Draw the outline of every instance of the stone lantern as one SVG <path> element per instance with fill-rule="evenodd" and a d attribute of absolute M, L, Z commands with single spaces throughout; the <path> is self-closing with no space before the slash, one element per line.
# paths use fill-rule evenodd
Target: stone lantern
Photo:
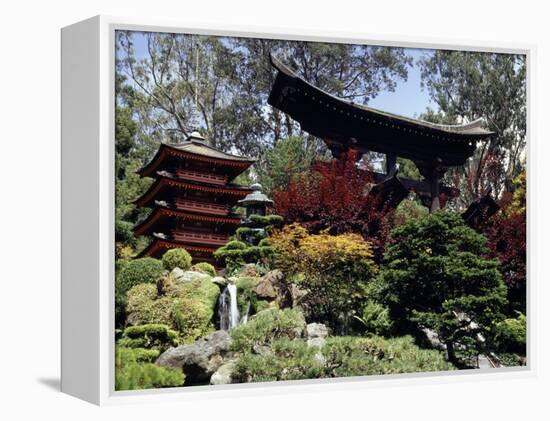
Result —
<path fill-rule="evenodd" d="M 273 201 L 266 196 L 266 195 L 262 193 L 262 187 L 260 183 L 255 183 L 250 186 L 250 189 L 253 191 L 243 199 L 237 202 L 246 209 L 246 218 L 249 219 L 251 215 L 258 215 L 265 216 L 267 212 L 267 207 L 273 205 Z"/>

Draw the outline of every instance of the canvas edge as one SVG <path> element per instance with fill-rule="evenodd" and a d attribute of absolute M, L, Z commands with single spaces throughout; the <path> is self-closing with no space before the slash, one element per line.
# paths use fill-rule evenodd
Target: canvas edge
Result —
<path fill-rule="evenodd" d="M 93 403 L 100 403 L 99 383 L 100 379 L 99 283 L 99 197 L 98 168 L 100 108 L 99 63 L 100 56 L 99 33 L 100 19 L 96 17 L 62 29 L 61 34 L 61 391 Z"/>

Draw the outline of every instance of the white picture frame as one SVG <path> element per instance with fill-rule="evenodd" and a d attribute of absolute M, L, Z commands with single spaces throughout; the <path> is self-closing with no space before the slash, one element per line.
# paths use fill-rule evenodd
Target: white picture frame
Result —
<path fill-rule="evenodd" d="M 385 386 L 406 383 L 411 385 L 430 382 L 478 381 L 484 379 L 535 376 L 537 357 L 534 353 L 533 338 L 528 335 L 527 366 L 489 371 L 471 370 L 449 373 L 427 373 L 284 382 L 191 387 L 124 392 L 114 392 L 114 44 L 115 30 L 137 30 L 338 42 L 417 48 L 433 48 L 527 54 L 528 124 L 531 128 L 531 114 L 535 47 L 528 45 L 504 45 L 481 43 L 462 44 L 452 40 L 403 39 L 380 37 L 372 35 L 305 31 L 297 29 L 291 33 L 282 33 L 276 28 L 234 27 L 227 25 L 216 27 L 155 20 L 149 21 L 99 16 L 62 28 L 62 330 L 62 391 L 98 405 L 153 401 L 201 399 L 232 396 L 324 391 Z M 528 254 L 528 332 L 533 332 L 534 296 L 536 287 L 533 283 Z M 529 157 L 532 140 L 528 129 L 527 141 L 528 179 L 533 169 Z M 532 227 L 528 216 L 528 233 Z M 528 247 L 533 243 L 528 234 Z"/>

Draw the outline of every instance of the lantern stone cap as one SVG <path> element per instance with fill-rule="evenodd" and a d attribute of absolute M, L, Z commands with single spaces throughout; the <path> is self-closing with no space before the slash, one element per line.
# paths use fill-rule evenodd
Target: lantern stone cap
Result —
<path fill-rule="evenodd" d="M 253 204 L 263 204 L 270 205 L 274 202 L 266 196 L 262 191 L 263 188 L 261 184 L 255 183 L 250 186 L 250 189 L 253 191 L 243 199 L 239 200 L 238 203 L 245 206 Z"/>

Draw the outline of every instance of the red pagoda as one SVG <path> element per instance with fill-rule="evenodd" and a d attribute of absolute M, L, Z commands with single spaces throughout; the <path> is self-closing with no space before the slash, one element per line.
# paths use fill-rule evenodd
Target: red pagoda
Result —
<path fill-rule="evenodd" d="M 153 240 L 140 256 L 160 257 L 169 249 L 184 248 L 190 253 L 195 262 L 205 261 L 214 264 L 213 252 L 226 243 L 241 222 L 240 217 L 231 212 L 234 205 L 249 194 L 252 190 L 235 185 L 232 180 L 251 166 L 254 160 L 229 154 L 209 146 L 198 132 L 193 132 L 183 144 L 173 145 L 162 143 L 154 158 L 137 172 L 142 176 L 155 178 L 154 182 L 144 194 L 134 202 L 137 206 L 153 208 L 151 214 L 134 228 L 134 234 L 152 236 Z"/>

